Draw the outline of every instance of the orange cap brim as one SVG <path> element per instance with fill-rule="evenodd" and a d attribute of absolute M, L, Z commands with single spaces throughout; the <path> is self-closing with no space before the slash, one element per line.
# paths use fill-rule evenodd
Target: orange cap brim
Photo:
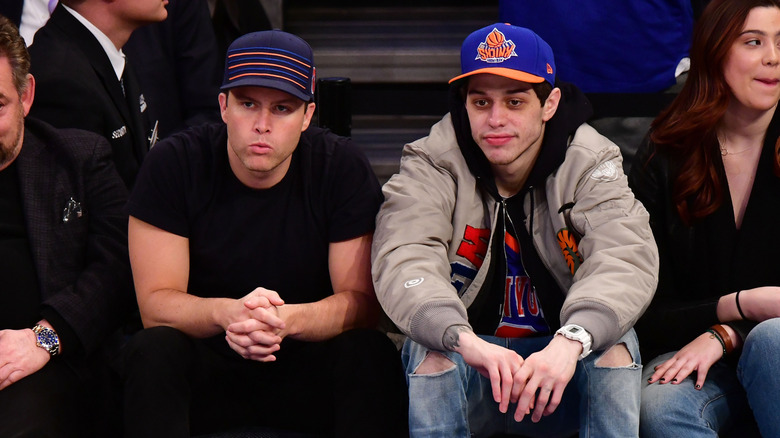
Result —
<path fill-rule="evenodd" d="M 540 83 L 545 81 L 544 78 L 524 72 L 513 69 L 497 67 L 489 67 L 472 71 L 452 78 L 448 83 L 452 83 L 463 78 L 474 75 L 483 73 L 492 74 L 505 77 L 523 82 L 532 83 Z"/>

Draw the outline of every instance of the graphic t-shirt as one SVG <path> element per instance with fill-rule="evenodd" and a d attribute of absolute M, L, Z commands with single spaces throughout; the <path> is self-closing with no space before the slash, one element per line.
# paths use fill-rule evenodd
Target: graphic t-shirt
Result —
<path fill-rule="evenodd" d="M 524 337 L 547 333 L 549 329 L 530 278 L 523 267 L 521 249 L 517 240 L 508 229 L 504 237 L 504 241 L 506 260 L 506 272 L 504 298 L 502 305 L 502 315 L 495 333 L 496 336 L 508 338 Z"/>

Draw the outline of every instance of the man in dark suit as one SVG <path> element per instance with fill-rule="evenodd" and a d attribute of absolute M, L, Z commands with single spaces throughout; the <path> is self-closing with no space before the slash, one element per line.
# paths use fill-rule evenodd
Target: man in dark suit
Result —
<path fill-rule="evenodd" d="M 29 73 L 29 56 L 15 26 L 6 18 L 0 16 L 0 279 L 0 436 L 88 436 L 92 434 L 88 416 L 95 412 L 96 376 L 106 368 L 99 366 L 101 354 L 117 344 L 106 341 L 121 325 L 133 303 L 132 285 L 127 252 L 127 216 L 121 212 L 128 194 L 113 165 L 106 140 L 95 134 L 78 130 L 58 130 L 45 123 L 26 118 L 35 97 L 35 80 Z"/>
<path fill-rule="evenodd" d="M 30 114 L 60 128 L 81 128 L 101 134 L 111 142 L 113 159 L 122 178 L 128 187 L 132 186 L 140 163 L 157 138 L 155 122 L 150 122 L 147 116 L 147 103 L 140 90 L 130 65 L 126 65 L 122 49 L 134 30 L 145 24 L 164 20 L 168 16 L 165 7 L 167 0 L 63 0 L 57 6 L 47 24 L 36 33 L 35 42 L 30 51 L 33 66 L 31 72 L 37 78 L 38 98 Z"/>

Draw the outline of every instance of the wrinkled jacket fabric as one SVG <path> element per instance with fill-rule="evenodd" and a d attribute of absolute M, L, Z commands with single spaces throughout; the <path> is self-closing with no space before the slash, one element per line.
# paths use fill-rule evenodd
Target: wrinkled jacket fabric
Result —
<path fill-rule="evenodd" d="M 446 328 L 456 324 L 469 325 L 467 309 L 481 293 L 488 293 L 486 282 L 498 216 L 498 198 L 492 178 L 485 178 L 485 159 L 472 139 L 462 134 L 469 126 L 463 109 L 454 104 L 453 111 L 432 127 L 428 136 L 406 145 L 402 154 L 400 171 L 383 186 L 385 201 L 378 215 L 372 251 L 372 273 L 377 296 L 385 311 L 402 332 L 428 348 L 444 350 L 442 339 Z M 657 283 L 658 255 L 648 222 L 648 214 L 628 188 L 619 147 L 579 120 L 570 133 L 565 131 L 568 101 L 563 99 L 555 116 L 547 125 L 542 150 L 560 150 L 560 162 L 525 192 L 523 200 L 524 224 L 544 265 L 565 293 L 560 309 L 549 309 L 541 296 L 540 302 L 546 314 L 559 311 L 561 324 L 578 323 L 593 335 L 593 349 L 602 349 L 612 345 L 634 324 L 650 302 Z M 570 96 L 580 92 L 573 88 L 562 88 Z"/>

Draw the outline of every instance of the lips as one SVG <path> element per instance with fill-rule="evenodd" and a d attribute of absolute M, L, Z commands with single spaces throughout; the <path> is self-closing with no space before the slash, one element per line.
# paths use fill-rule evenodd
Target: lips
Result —
<path fill-rule="evenodd" d="M 772 86 L 777 85 L 780 83 L 780 79 L 760 78 L 756 78 L 756 81 L 763 83 L 763 84 Z"/>
<path fill-rule="evenodd" d="M 509 135 L 497 134 L 487 135 L 483 137 L 485 141 L 489 144 L 493 146 L 500 146 L 505 144 L 512 140 L 513 136 Z"/>
<path fill-rule="evenodd" d="M 272 149 L 269 144 L 261 143 L 253 143 L 248 146 L 249 151 L 253 152 L 254 153 L 267 153 L 271 151 Z"/>

